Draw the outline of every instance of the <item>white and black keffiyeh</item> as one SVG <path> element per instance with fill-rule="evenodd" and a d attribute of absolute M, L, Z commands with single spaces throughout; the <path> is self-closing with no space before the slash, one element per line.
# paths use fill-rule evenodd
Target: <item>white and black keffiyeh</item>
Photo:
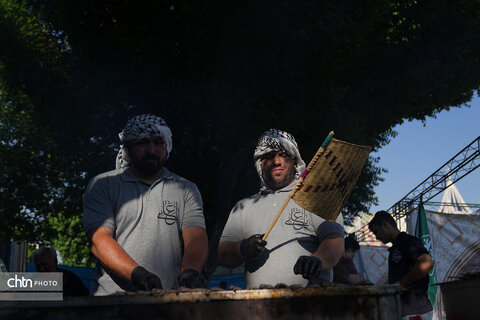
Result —
<path fill-rule="evenodd" d="M 305 169 L 305 164 L 300 155 L 298 146 L 293 135 L 281 130 L 274 129 L 270 129 L 265 131 L 258 141 L 254 154 L 254 160 L 256 169 L 260 177 L 261 183 L 261 188 L 265 187 L 265 183 L 262 176 L 261 163 L 261 157 L 273 151 L 285 150 L 292 158 L 296 160 L 296 178 L 299 178 Z"/>
<path fill-rule="evenodd" d="M 119 152 L 118 152 L 116 160 L 116 169 L 122 169 L 128 167 L 130 162 L 125 146 L 134 143 L 151 136 L 161 136 L 164 142 L 168 157 L 172 149 L 172 133 L 165 120 L 158 116 L 147 114 L 142 114 L 129 119 L 125 127 L 119 134 L 119 138 L 121 143 Z"/>

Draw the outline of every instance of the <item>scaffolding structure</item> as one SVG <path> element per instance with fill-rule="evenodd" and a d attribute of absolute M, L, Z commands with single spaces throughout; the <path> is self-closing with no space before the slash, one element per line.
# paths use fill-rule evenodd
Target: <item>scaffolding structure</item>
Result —
<path fill-rule="evenodd" d="M 415 211 L 422 202 L 426 206 L 440 206 L 445 204 L 438 202 L 431 202 L 429 201 L 449 187 L 446 180 L 451 179 L 452 183 L 456 183 L 480 166 L 480 136 L 479 136 L 427 178 L 400 200 L 387 210 L 393 215 L 398 224 L 400 224 L 400 219 Z M 355 232 L 356 237 L 359 242 L 366 242 L 366 239 L 372 236 L 367 224 Z M 473 209 L 480 208 L 480 204 L 464 204 Z"/>
<path fill-rule="evenodd" d="M 419 207 L 420 202 L 426 203 L 447 188 L 447 180 L 451 179 L 454 184 L 476 169 L 480 166 L 480 136 L 475 139 L 467 146 L 427 178 L 400 200 L 387 210 L 392 213 L 397 222 L 401 218 L 409 214 Z"/>

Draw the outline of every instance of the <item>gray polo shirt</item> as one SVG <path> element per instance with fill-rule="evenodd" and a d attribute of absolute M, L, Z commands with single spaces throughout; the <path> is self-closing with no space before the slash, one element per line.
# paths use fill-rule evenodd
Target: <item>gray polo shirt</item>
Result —
<path fill-rule="evenodd" d="M 84 200 L 84 228 L 86 232 L 92 228 L 101 226 L 111 228 L 114 232 L 114 238 L 125 251 L 140 265 L 159 276 L 164 289 L 176 288 L 177 284 L 177 278 L 181 271 L 182 265 L 182 237 L 181 233 L 183 229 L 197 226 L 205 228 L 201 196 L 195 184 L 175 174 L 164 168 L 161 177 L 153 184 L 149 185 L 137 179 L 128 168 L 107 172 L 99 175 L 92 179 L 87 187 Z M 135 287 L 129 282 L 104 269 L 98 261 L 93 274 L 94 295 L 105 295 L 120 291 L 136 291 Z"/>
<path fill-rule="evenodd" d="M 306 286 L 308 281 L 301 276 L 293 274 L 293 268 L 299 256 L 310 255 L 317 249 L 319 245 L 329 234 L 338 233 L 343 237 L 343 220 L 341 214 L 335 223 L 329 222 L 297 205 L 294 201 L 290 200 L 268 237 L 266 248 L 258 259 L 247 261 L 245 277 L 247 288 L 257 288 L 262 284 L 275 285 L 279 283 Z M 267 230 L 295 184 L 293 184 L 275 192 L 266 190 L 262 190 L 258 193 L 237 203 L 232 210 L 225 227 L 220 241 L 238 242 L 249 237 L 254 234 L 264 234 Z M 322 273 L 322 278 L 326 281 L 332 281 L 332 270 Z"/>

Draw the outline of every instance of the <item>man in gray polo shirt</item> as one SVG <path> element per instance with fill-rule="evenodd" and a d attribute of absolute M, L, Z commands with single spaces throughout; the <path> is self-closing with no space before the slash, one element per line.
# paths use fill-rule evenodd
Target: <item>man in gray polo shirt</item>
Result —
<path fill-rule="evenodd" d="M 289 202 L 267 239 L 268 243 L 261 239 L 289 194 L 299 177 L 305 169 L 305 164 L 300 155 L 296 141 L 292 135 L 281 130 L 269 129 L 260 138 L 254 154 L 255 165 L 261 181 L 261 188 L 258 193 L 237 203 L 232 210 L 223 232 L 218 249 L 219 264 L 231 268 L 237 267 L 244 262 L 246 268 L 245 277 L 247 288 L 257 288 L 262 284 L 273 285 L 280 284 L 306 286 L 332 280 L 332 269 L 338 262 L 344 250 L 343 223 L 341 214 L 335 223 L 329 222 L 302 208 L 292 201 Z"/>
<path fill-rule="evenodd" d="M 205 287 L 205 280 L 200 274 L 207 260 L 208 248 L 201 196 L 195 184 L 169 171 L 164 165 L 172 148 L 171 132 L 164 119 L 153 115 L 140 115 L 129 120 L 123 131 L 119 134 L 121 145 L 116 164 L 117 169 L 98 175 L 90 181 L 85 194 L 84 203 L 84 228 L 91 245 L 91 251 L 98 260 L 93 274 L 93 295 L 106 295 L 121 291 L 151 290 L 155 288 L 173 289 L 179 287 L 193 288 Z"/>

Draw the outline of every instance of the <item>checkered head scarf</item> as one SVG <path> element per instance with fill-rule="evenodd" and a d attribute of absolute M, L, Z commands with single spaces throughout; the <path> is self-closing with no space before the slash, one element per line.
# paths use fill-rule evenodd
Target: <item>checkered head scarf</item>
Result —
<path fill-rule="evenodd" d="M 254 160 L 256 169 L 260 177 L 261 183 L 261 188 L 265 187 L 265 183 L 263 179 L 261 165 L 261 157 L 273 151 L 278 151 L 283 150 L 289 154 L 296 162 L 296 178 L 298 179 L 305 170 L 305 164 L 300 155 L 298 146 L 293 136 L 287 132 L 275 129 L 270 129 L 265 131 L 258 141 L 254 154 Z"/>
<path fill-rule="evenodd" d="M 129 119 L 125 127 L 119 134 L 119 138 L 121 143 L 119 152 L 116 159 L 116 169 L 122 169 L 128 167 L 130 163 L 127 151 L 125 147 L 129 145 L 137 142 L 145 138 L 153 136 L 158 136 L 163 139 L 167 153 L 167 159 L 172 149 L 172 134 L 166 122 L 160 117 L 149 114 L 142 114 Z"/>

